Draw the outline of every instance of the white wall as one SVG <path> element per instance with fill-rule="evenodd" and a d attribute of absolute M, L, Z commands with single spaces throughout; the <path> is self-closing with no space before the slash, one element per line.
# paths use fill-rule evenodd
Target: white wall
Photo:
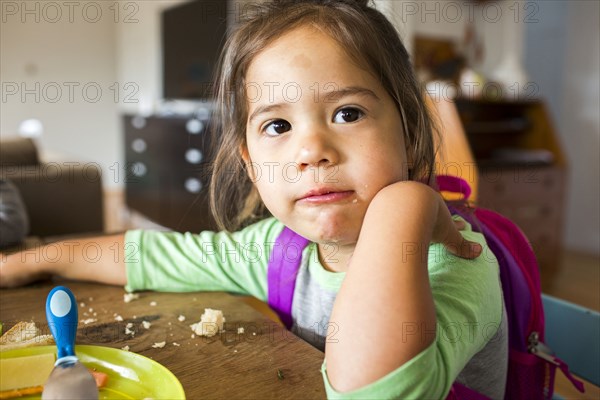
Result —
<path fill-rule="evenodd" d="M 99 163 L 107 173 L 109 167 L 120 160 L 120 138 L 118 134 L 117 106 L 120 99 L 115 99 L 116 89 L 115 23 L 106 2 L 97 2 L 90 6 L 85 3 L 74 2 L 77 6 L 70 9 L 62 6 L 62 2 L 17 2 L 1 1 L 0 46 L 1 50 L 0 67 L 2 86 L 2 98 L 0 104 L 0 131 L 2 138 L 16 135 L 19 124 L 25 119 L 34 118 L 40 119 L 44 126 L 43 136 L 39 140 L 39 145 L 45 153 L 60 153 L 66 160 Z M 114 184 L 105 174 L 104 178 L 105 184 Z"/>
<path fill-rule="evenodd" d="M 558 125 L 570 164 L 570 177 L 568 197 L 566 243 L 569 248 L 579 249 L 597 254 L 600 254 L 600 83 L 600 3 L 595 1 L 569 1 L 568 5 L 567 20 L 566 52 L 561 56 L 565 63 L 564 74 L 560 79 L 562 94 L 561 99 L 561 118 Z"/>
<path fill-rule="evenodd" d="M 162 94 L 162 71 L 160 14 L 165 8 L 172 7 L 185 2 L 187 0 L 166 0 L 162 1 L 148 1 L 136 2 L 139 6 L 136 16 L 137 22 L 116 25 L 117 49 L 117 72 L 120 82 L 127 82 L 140 89 L 136 98 L 137 102 L 123 102 L 119 105 L 119 109 L 124 112 L 135 113 L 152 113 L 158 108 Z"/>

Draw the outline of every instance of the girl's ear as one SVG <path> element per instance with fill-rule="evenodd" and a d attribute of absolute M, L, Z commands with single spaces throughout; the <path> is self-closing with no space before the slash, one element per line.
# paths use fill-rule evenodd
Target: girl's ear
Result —
<path fill-rule="evenodd" d="M 246 168 L 246 171 L 251 181 L 254 182 L 256 177 L 256 174 L 251 161 L 248 150 L 246 145 L 242 144 L 241 143 L 239 150 L 241 156 Z"/>

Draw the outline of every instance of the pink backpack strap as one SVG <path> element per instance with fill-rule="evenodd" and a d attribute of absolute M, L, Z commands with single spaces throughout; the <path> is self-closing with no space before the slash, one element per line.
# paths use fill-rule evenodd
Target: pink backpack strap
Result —
<path fill-rule="evenodd" d="M 452 386 L 450 391 L 445 400 L 490 400 L 490 398 L 471 389 L 457 382 L 455 382 Z"/>
<path fill-rule="evenodd" d="M 461 195 L 463 196 L 462 200 L 467 201 L 470 196 L 472 191 L 470 186 L 467 181 L 459 177 L 447 175 L 437 175 L 436 180 L 439 192 L 440 191 L 463 194 Z"/>
<path fill-rule="evenodd" d="M 268 304 L 278 315 L 283 324 L 289 329 L 292 327 L 293 322 L 291 313 L 297 275 L 301 262 L 303 249 L 309 244 L 309 240 L 299 235 L 286 226 L 277 238 L 269 259 L 267 275 L 268 285 Z"/>

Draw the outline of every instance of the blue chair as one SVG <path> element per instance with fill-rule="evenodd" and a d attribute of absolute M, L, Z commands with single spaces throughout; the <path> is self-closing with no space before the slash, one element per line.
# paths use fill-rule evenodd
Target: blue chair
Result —
<path fill-rule="evenodd" d="M 571 372 L 595 385 L 600 387 L 600 313 L 542 293 L 542 298 L 545 315 L 545 343 L 554 351 L 555 355 L 568 364 Z M 558 395 L 554 395 L 554 399 L 563 399 Z"/>

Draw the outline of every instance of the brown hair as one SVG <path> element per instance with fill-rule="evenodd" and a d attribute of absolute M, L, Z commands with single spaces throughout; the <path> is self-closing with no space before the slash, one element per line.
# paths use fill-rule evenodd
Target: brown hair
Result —
<path fill-rule="evenodd" d="M 383 14 L 368 5 L 368 0 L 275 0 L 254 6 L 228 39 L 221 57 L 217 80 L 217 112 L 215 116 L 218 122 L 213 128 L 215 143 L 220 143 L 215 157 L 210 187 L 211 210 L 220 229 L 233 231 L 266 215 L 267 211 L 251 181 L 247 175 L 240 151 L 247 145 L 245 133 L 248 108 L 245 87 L 245 78 L 247 70 L 254 57 L 281 35 L 302 25 L 314 26 L 330 36 L 339 43 L 355 61 L 364 66 L 377 78 L 395 101 L 402 116 L 408 155 L 411 161 L 409 179 L 430 181 L 433 173 L 434 161 L 433 125 L 422 94 L 422 89 L 416 79 L 406 50 L 396 30 Z"/>

